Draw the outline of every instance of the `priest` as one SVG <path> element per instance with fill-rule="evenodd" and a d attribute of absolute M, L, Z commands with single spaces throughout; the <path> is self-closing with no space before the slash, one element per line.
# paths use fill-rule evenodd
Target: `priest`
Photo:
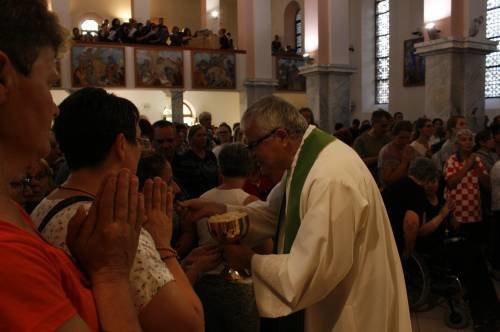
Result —
<path fill-rule="evenodd" d="M 395 332 L 411 331 L 411 326 L 404 279 L 399 257 L 386 211 L 378 187 L 364 163 L 352 149 L 332 136 L 307 123 L 294 107 L 280 98 L 270 96 L 257 101 L 243 115 L 241 126 L 251 151 L 259 162 L 264 174 L 283 174 L 281 181 L 270 194 L 266 202 L 258 201 L 244 207 L 220 205 L 201 201 L 191 201 L 186 204 L 195 218 L 233 210 L 242 210 L 248 213 L 250 220 L 250 230 L 244 244 L 224 246 L 224 256 L 230 266 L 240 270 L 251 270 L 257 305 L 261 316 L 276 318 L 276 331 L 327 332 L 331 331 L 362 332 L 368 331 Z M 251 245 L 267 237 L 274 238 L 275 254 L 259 255 L 252 251 Z"/>

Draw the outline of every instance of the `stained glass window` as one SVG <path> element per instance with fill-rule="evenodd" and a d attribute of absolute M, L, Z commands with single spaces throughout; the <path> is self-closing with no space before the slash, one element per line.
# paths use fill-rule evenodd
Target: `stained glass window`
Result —
<path fill-rule="evenodd" d="M 377 104 L 385 104 L 389 103 L 389 85 L 390 63 L 390 37 L 389 33 L 390 29 L 390 21 L 389 0 L 376 0 L 375 15 L 375 87 L 376 91 L 375 95 Z"/>
<path fill-rule="evenodd" d="M 485 94 L 486 98 L 500 98 L 500 46 L 497 46 L 497 51 L 489 54 L 486 57 L 485 89 Z M 493 41 L 500 41 L 500 0 L 488 0 L 487 3 L 486 28 L 486 37 Z"/>
<path fill-rule="evenodd" d="M 301 55 L 302 51 L 302 14 L 301 10 L 298 10 L 296 15 L 295 22 L 295 33 L 296 53 Z"/>

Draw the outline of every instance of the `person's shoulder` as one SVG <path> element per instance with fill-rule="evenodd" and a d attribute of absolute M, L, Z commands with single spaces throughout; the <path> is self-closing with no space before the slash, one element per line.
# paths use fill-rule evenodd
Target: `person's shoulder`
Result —
<path fill-rule="evenodd" d="M 46 261 L 50 258 L 50 254 L 48 251 L 48 246 L 42 239 L 35 235 L 31 234 L 16 226 L 7 222 L 0 221 L 0 262 L 8 264 L 15 262 L 20 265 L 23 260 L 24 262 Z"/>
<path fill-rule="evenodd" d="M 219 194 L 220 190 L 217 188 L 213 188 L 200 195 L 200 197 L 201 199 L 214 200 L 217 195 Z"/>

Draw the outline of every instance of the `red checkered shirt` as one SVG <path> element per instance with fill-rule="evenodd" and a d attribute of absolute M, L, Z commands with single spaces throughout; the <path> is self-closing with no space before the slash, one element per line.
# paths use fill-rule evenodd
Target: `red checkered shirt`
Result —
<path fill-rule="evenodd" d="M 445 197 L 450 198 L 455 202 L 456 206 L 453 215 L 458 222 L 464 223 L 468 223 L 481 221 L 481 202 L 479 178 L 475 169 L 471 168 L 462 179 L 457 186 L 453 189 L 446 187 L 445 192 Z M 464 166 L 464 161 L 459 161 L 456 154 L 453 154 L 446 162 L 444 168 L 444 174 L 445 180 L 447 180 Z M 480 170 L 487 175 L 487 171 L 480 159 L 476 155 L 476 162 Z"/>

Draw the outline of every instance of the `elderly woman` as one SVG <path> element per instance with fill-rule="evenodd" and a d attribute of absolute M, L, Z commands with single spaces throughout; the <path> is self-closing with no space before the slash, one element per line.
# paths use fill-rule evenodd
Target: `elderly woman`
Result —
<path fill-rule="evenodd" d="M 456 135 L 456 152 L 449 157 L 444 166 L 444 176 L 446 183 L 445 195 L 453 200 L 456 205 L 453 215 L 455 226 L 477 242 L 481 242 L 483 224 L 482 222 L 480 185 L 488 189 L 490 185 L 490 180 L 486 169 L 478 156 L 473 153 L 474 144 L 472 132 L 468 129 L 459 129 Z"/>
<path fill-rule="evenodd" d="M 17 178 L 29 164 L 49 154 L 50 126 L 59 109 L 53 103 L 49 88 L 58 77 L 54 59 L 65 38 L 65 34 L 55 15 L 49 12 L 45 1 L 37 0 L 25 1 L 3 0 L 0 4 L 0 30 L 10 32 L 0 36 L 0 154 L 2 161 L 0 165 L 0 271 L 1 296 L 0 307 L 0 330 L 5 331 L 141 331 L 132 300 L 128 276 L 136 250 L 139 231 L 143 222 L 143 208 L 135 184 L 138 180 L 125 170 L 105 178 L 94 205 L 87 217 L 80 209 L 71 219 L 67 240 L 75 257 L 86 274 L 82 273 L 71 259 L 61 250 L 47 243 L 36 230 L 31 219 L 22 208 L 10 199 L 8 189 L 10 180 Z"/>
<path fill-rule="evenodd" d="M 196 198 L 205 192 L 217 186 L 219 182 L 218 166 L 216 157 L 213 152 L 207 150 L 207 132 L 204 126 L 200 125 L 195 125 L 190 128 L 188 135 L 189 149 L 184 155 L 176 155 L 172 165 L 175 179 L 183 190 L 185 191 L 190 198 Z"/>

